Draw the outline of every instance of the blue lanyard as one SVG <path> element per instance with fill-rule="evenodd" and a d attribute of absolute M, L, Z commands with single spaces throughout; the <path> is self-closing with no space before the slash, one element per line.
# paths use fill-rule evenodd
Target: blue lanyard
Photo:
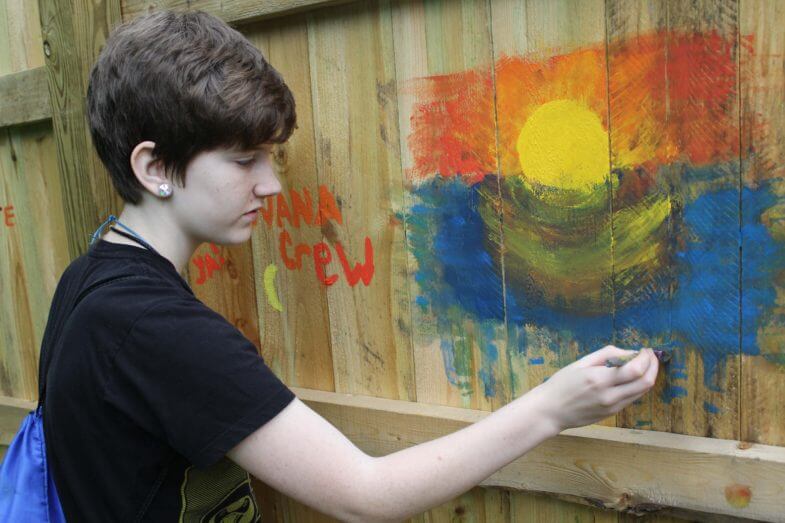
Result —
<path fill-rule="evenodd" d="M 103 230 L 108 224 L 115 223 L 130 232 L 133 237 L 118 230 L 113 230 L 117 233 L 136 241 L 149 250 L 160 255 L 155 249 L 146 242 L 143 238 L 128 227 L 120 222 L 114 214 L 110 214 L 106 221 L 93 233 L 90 243 L 91 247 L 99 238 Z"/>

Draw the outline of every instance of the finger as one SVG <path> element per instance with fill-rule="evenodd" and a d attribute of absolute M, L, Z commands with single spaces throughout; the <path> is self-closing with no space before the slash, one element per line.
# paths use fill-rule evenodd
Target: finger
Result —
<path fill-rule="evenodd" d="M 621 349 L 613 345 L 609 345 L 604 347 L 585 356 L 579 360 L 581 366 L 585 367 L 590 366 L 605 366 L 606 361 L 611 358 L 616 358 L 625 357 L 635 353 L 636 351 Z"/>
<path fill-rule="evenodd" d="M 646 373 L 639 379 L 628 382 L 617 386 L 613 388 L 612 402 L 616 405 L 614 408 L 620 410 L 628 405 L 643 395 L 650 390 L 655 382 L 658 371 L 659 363 L 656 357 L 652 353 L 651 358 L 652 360 L 647 369 Z"/>
<path fill-rule="evenodd" d="M 618 385 L 634 381 L 639 379 L 645 375 L 649 368 L 652 361 L 657 359 L 651 349 L 644 349 L 634 358 L 620 367 L 612 369 L 614 375 L 613 384 Z"/>

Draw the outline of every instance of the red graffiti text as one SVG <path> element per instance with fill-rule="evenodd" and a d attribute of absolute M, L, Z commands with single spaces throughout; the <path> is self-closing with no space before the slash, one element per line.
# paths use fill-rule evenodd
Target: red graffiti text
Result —
<path fill-rule="evenodd" d="M 226 263 L 226 259 L 221 256 L 219 248 L 215 244 L 209 243 L 210 248 L 217 258 L 217 261 L 211 254 L 197 255 L 191 260 L 199 270 L 199 275 L 196 281 L 196 284 L 201 285 L 203 284 L 212 277 L 214 272 L 221 269 Z"/>
<path fill-rule="evenodd" d="M 13 219 L 16 217 L 14 213 L 14 206 L 9 204 L 5 205 L 7 206 L 0 207 L 0 212 L 2 212 L 3 221 L 4 225 L 8 227 L 12 227 L 16 224 Z"/>

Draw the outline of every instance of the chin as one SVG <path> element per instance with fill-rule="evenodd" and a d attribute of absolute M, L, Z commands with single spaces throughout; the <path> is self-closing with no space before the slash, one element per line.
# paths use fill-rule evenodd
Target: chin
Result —
<path fill-rule="evenodd" d="M 219 239 L 212 242 L 223 245 L 239 245 L 247 242 L 252 236 L 252 227 L 245 227 L 241 229 L 233 229 Z"/>

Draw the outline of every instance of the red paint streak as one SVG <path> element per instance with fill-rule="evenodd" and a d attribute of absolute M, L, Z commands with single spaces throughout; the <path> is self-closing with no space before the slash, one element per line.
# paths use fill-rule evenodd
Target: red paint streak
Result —
<path fill-rule="evenodd" d="M 336 242 L 335 248 L 344 271 L 348 283 L 352 287 L 356 285 L 361 278 L 364 285 L 368 286 L 373 276 L 375 269 L 373 255 L 373 247 L 369 238 L 365 237 L 365 264 L 356 263 L 354 269 L 351 269 L 342 245 L 340 242 Z"/>
<path fill-rule="evenodd" d="M 311 246 L 304 244 L 294 245 L 294 254 L 290 254 L 293 241 L 287 230 L 281 230 L 279 237 L 279 247 L 281 259 L 288 270 L 298 270 L 302 269 L 304 257 L 310 254 L 312 257 L 317 280 L 328 287 L 334 284 L 340 279 L 338 274 L 327 274 L 326 267 L 333 261 L 333 253 L 328 244 L 324 242 L 319 242 Z M 372 280 L 375 270 L 373 248 L 370 238 L 366 237 L 364 241 L 365 251 L 365 261 L 361 263 L 355 263 L 353 268 L 346 255 L 343 245 L 337 241 L 334 246 L 345 277 L 349 285 L 353 287 L 361 280 L 367 287 Z"/>
<path fill-rule="evenodd" d="M 16 223 L 11 221 L 16 216 L 13 212 L 14 206 L 12 205 L 8 205 L 5 207 L 0 207 L 3 212 L 4 218 L 4 222 L 6 226 L 11 227 L 15 226 Z"/>
<path fill-rule="evenodd" d="M 198 269 L 200 271 L 195 284 L 201 285 L 211 278 L 213 277 L 214 272 L 218 271 L 226 264 L 227 260 L 221 256 L 220 249 L 215 245 L 211 243 L 209 246 L 212 251 L 218 258 L 217 261 L 211 254 L 197 255 L 191 260 Z"/>
<path fill-rule="evenodd" d="M 335 197 L 325 185 L 320 185 L 318 199 L 315 207 L 310 192 L 305 187 L 301 191 L 290 189 L 289 194 L 291 206 L 284 194 L 280 193 L 274 198 L 266 198 L 259 212 L 268 228 L 272 227 L 274 219 L 278 228 L 283 228 L 287 222 L 292 228 L 300 228 L 302 222 L 310 226 L 320 226 L 331 220 L 339 224 L 343 224 L 343 218 Z"/>
<path fill-rule="evenodd" d="M 226 260 L 221 256 L 221 252 L 218 246 L 210 242 L 209 246 L 212 252 L 219 257 L 219 262 L 221 265 L 225 264 Z"/>
<path fill-rule="evenodd" d="M 273 197 L 269 197 L 265 198 L 264 202 L 266 205 L 261 205 L 259 212 L 269 228 L 272 224 L 272 222 L 274 211 Z"/>
<path fill-rule="evenodd" d="M 290 210 L 283 193 L 278 193 L 276 202 L 277 212 L 277 224 L 279 228 L 283 228 L 282 218 L 286 218 L 291 225 L 292 221 Z"/>
<path fill-rule="evenodd" d="M 413 81 L 408 89 L 412 89 L 418 97 L 410 118 L 413 131 L 408 138 L 408 145 L 413 157 L 413 166 L 406 171 L 410 178 L 420 178 L 437 173 L 443 176 L 463 176 L 468 183 L 480 182 L 485 174 L 495 171 L 496 162 L 495 158 L 493 92 L 491 73 L 489 69 L 437 76 Z"/>
<path fill-rule="evenodd" d="M 325 185 L 319 185 L 319 201 L 317 218 L 313 225 L 321 226 L 331 219 L 337 223 L 342 225 L 342 216 L 337 204 L 334 196 Z"/>
<path fill-rule="evenodd" d="M 338 279 L 338 275 L 334 275 L 326 276 L 325 271 L 325 267 L 332 259 L 332 254 L 327 243 L 321 242 L 313 246 L 313 257 L 315 270 L 317 275 L 317 279 L 327 286 L 333 285 Z"/>
<path fill-rule="evenodd" d="M 286 230 L 282 230 L 279 236 L 279 246 L 280 254 L 285 266 L 290 270 L 296 270 L 302 268 L 302 257 L 306 255 L 310 254 L 310 247 L 301 243 L 296 247 L 293 259 L 288 255 L 287 246 L 293 243 L 290 235 Z"/>
<path fill-rule="evenodd" d="M 303 195 L 301 196 L 299 192 L 294 189 L 289 190 L 290 197 L 294 211 L 293 217 L 294 221 L 294 227 L 299 228 L 301 218 L 306 224 L 311 225 L 313 221 L 312 200 L 311 196 L 307 188 L 302 188 Z"/>

